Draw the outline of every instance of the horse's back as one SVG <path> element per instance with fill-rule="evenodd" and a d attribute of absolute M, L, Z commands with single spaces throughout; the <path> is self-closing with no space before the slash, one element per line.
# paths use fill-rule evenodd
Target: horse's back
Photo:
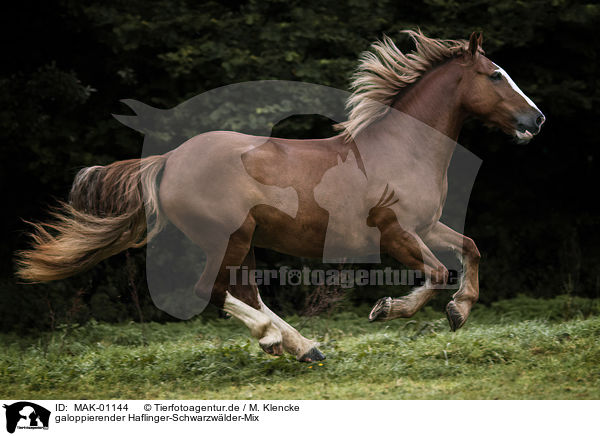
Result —
<path fill-rule="evenodd" d="M 223 131 L 216 131 L 202 134 L 190 139 L 169 154 L 160 184 L 159 197 L 162 210 L 173 223 L 188 235 L 203 228 L 221 232 L 228 235 L 241 226 L 251 209 L 257 204 L 270 204 L 289 214 L 295 214 L 297 207 L 297 197 L 291 188 L 286 189 L 261 183 L 250 175 L 244 165 L 242 155 L 267 142 L 268 138 Z M 203 239 L 203 235 L 192 239 Z"/>

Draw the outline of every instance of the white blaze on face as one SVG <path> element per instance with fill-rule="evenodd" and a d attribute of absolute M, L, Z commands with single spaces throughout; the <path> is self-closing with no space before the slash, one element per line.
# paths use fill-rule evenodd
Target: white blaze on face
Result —
<path fill-rule="evenodd" d="M 493 64 L 496 68 L 495 72 L 499 73 L 506 79 L 508 83 L 514 91 L 524 98 L 525 101 L 534 109 L 540 112 L 538 108 L 532 100 L 527 96 L 521 90 L 512 79 L 506 71 L 494 63 Z M 529 131 L 521 132 L 517 130 L 514 132 L 519 140 L 528 141 L 533 138 L 533 134 Z"/>
<path fill-rule="evenodd" d="M 535 104 L 529 97 L 525 95 L 522 91 L 516 84 L 505 70 L 494 63 L 493 64 L 496 68 L 495 72 L 499 72 L 503 76 L 514 91 L 523 97 L 526 102 L 533 108 L 539 111 L 538 107 Z"/>

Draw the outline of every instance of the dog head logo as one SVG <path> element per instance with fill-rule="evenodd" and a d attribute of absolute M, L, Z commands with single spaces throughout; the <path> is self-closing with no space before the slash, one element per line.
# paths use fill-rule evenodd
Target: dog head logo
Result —
<path fill-rule="evenodd" d="M 48 429 L 50 415 L 50 411 L 34 403 L 28 402 L 18 402 L 11 405 L 2 405 L 6 410 L 6 428 L 9 433 L 14 433 L 17 428 L 22 429 Z"/>

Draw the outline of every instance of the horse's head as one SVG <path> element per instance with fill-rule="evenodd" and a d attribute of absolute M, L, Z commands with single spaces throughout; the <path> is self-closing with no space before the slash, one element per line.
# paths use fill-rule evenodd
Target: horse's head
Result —
<path fill-rule="evenodd" d="M 465 55 L 465 72 L 460 84 L 461 89 L 462 105 L 467 112 L 483 120 L 487 123 L 498 127 L 508 134 L 513 135 L 520 142 L 528 142 L 539 132 L 542 125 L 545 121 L 545 117 L 529 97 L 525 95 L 505 71 L 486 57 L 481 49 L 482 37 L 474 32 L 471 36 Z"/>

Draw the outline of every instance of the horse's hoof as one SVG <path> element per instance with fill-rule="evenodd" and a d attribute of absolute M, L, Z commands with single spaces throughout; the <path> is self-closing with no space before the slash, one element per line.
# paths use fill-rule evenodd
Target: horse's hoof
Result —
<path fill-rule="evenodd" d="M 304 362 L 309 362 L 320 361 L 325 360 L 325 357 L 318 348 L 314 347 L 298 359 L 299 361 Z"/>
<path fill-rule="evenodd" d="M 392 302 L 392 297 L 385 297 L 378 300 L 375 304 L 369 315 L 369 322 L 380 321 L 385 321 L 388 317 L 390 313 Z"/>
<path fill-rule="evenodd" d="M 267 344 L 261 344 L 259 343 L 262 349 L 267 353 L 276 356 L 281 356 L 283 353 L 283 347 L 281 342 L 277 342 L 279 343 Z"/>
<path fill-rule="evenodd" d="M 456 304 L 454 301 L 450 301 L 446 307 L 446 312 L 447 318 L 449 322 L 451 331 L 455 331 L 463 326 L 466 320 L 460 313 Z"/>
<path fill-rule="evenodd" d="M 231 314 L 228 313 L 223 310 L 219 309 L 218 312 L 218 317 L 222 319 L 229 319 L 231 318 Z"/>

